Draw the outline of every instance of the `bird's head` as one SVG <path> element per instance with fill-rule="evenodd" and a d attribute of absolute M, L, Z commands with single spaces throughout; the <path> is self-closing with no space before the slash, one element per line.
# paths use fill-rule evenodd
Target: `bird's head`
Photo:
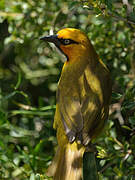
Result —
<path fill-rule="evenodd" d="M 87 56 L 91 47 L 91 44 L 87 36 L 81 31 L 77 29 L 71 28 L 66 28 L 59 31 L 58 31 L 56 35 L 45 36 L 40 38 L 42 40 L 50 42 L 55 44 L 56 47 L 66 56 L 69 61 L 72 59 L 77 59 L 77 57 L 84 56 L 84 55 Z"/>

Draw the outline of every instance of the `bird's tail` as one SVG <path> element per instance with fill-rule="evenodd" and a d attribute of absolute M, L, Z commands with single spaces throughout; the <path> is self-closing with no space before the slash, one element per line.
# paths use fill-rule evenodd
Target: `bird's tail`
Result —
<path fill-rule="evenodd" d="M 82 145 L 75 144 L 77 143 L 75 142 L 72 144 L 68 144 L 62 147 L 59 146 L 56 154 L 54 158 L 52 163 L 48 169 L 47 173 L 46 174 L 48 177 L 53 176 L 53 180 L 82 180 L 82 165 L 84 150 L 85 150 L 83 146 L 82 148 Z"/>

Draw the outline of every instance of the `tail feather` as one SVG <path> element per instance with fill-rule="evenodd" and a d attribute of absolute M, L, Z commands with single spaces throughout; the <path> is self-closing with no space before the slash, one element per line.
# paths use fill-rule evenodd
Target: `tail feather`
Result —
<path fill-rule="evenodd" d="M 73 144 L 68 144 L 64 147 L 58 147 L 57 153 L 56 154 L 51 165 L 48 169 L 48 170 L 46 174 L 48 176 L 53 176 L 53 180 L 82 180 L 82 165 L 84 149 L 85 148 L 80 145 L 78 145 L 74 142 Z M 79 146 L 81 147 L 78 147 Z"/>

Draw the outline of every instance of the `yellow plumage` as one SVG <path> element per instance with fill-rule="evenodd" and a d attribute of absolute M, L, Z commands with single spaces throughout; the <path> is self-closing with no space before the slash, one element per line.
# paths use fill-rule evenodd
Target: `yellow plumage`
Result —
<path fill-rule="evenodd" d="M 52 164 L 49 168 L 47 174 L 54 177 L 54 180 L 82 180 L 82 162 L 83 154 L 86 148 L 92 140 L 96 138 L 101 132 L 104 126 L 106 120 L 108 116 L 110 98 L 111 96 L 111 84 L 109 72 L 105 65 L 99 58 L 89 40 L 85 34 L 79 30 L 72 28 L 66 28 L 59 31 L 56 36 L 53 36 L 53 40 L 51 40 L 47 37 L 46 41 L 52 42 L 67 56 L 67 60 L 64 65 L 62 71 L 60 79 L 58 84 L 57 97 L 57 102 L 55 115 L 54 122 L 54 127 L 57 131 L 58 149 Z"/>

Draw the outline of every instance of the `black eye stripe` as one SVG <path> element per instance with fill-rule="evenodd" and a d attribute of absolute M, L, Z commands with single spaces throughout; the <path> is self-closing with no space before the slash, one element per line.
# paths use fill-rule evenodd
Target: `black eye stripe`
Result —
<path fill-rule="evenodd" d="M 66 45 L 73 44 L 77 44 L 79 43 L 71 39 L 66 39 L 58 38 L 61 44 Z"/>

